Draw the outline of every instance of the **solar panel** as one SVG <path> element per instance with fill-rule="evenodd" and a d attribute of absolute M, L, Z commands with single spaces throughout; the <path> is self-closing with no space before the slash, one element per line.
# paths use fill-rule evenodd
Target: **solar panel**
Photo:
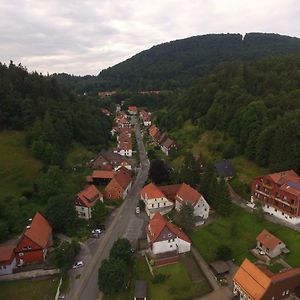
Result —
<path fill-rule="evenodd" d="M 300 184 L 293 182 L 288 182 L 288 185 L 291 187 L 296 189 L 300 191 Z"/>

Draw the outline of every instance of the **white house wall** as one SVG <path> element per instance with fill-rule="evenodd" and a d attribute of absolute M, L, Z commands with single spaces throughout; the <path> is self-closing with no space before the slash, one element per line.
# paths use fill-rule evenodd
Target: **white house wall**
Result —
<path fill-rule="evenodd" d="M 91 209 L 87 207 L 81 206 L 77 206 L 76 204 L 75 208 L 78 214 L 78 217 L 84 219 L 88 220 L 89 219 L 91 218 Z"/>
<path fill-rule="evenodd" d="M 178 252 L 181 253 L 189 252 L 191 249 L 191 244 L 188 242 L 179 238 L 177 238 L 178 242 L 177 241 L 178 247 Z"/>
<path fill-rule="evenodd" d="M 164 197 L 160 198 L 144 199 L 142 195 L 141 198 L 144 202 L 146 206 L 146 211 L 149 216 L 151 211 L 152 210 L 161 208 L 163 208 L 161 209 L 170 207 L 169 208 L 173 207 L 174 204 L 166 198 Z"/>
<path fill-rule="evenodd" d="M 11 264 L 3 266 L 0 266 L 0 275 L 4 275 L 11 274 L 13 273 L 13 269 L 16 268 L 16 259 L 14 258 Z"/>

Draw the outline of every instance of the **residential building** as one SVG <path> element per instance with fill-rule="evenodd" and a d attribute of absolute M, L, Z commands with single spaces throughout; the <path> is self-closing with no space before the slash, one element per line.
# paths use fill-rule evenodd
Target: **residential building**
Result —
<path fill-rule="evenodd" d="M 114 91 L 101 91 L 103 92 L 98 92 L 98 97 L 99 95 L 102 99 L 103 98 L 109 97 L 116 94 L 118 92 Z"/>
<path fill-rule="evenodd" d="M 218 179 L 219 178 L 223 178 L 226 180 L 230 179 L 235 176 L 235 172 L 234 168 L 229 160 L 222 160 L 224 161 L 219 161 L 215 163 L 215 166 Z"/>
<path fill-rule="evenodd" d="M 146 127 L 151 126 L 151 113 L 149 112 L 144 111 L 146 110 L 141 110 L 140 113 L 140 117 L 143 122 L 143 125 Z"/>
<path fill-rule="evenodd" d="M 92 216 L 92 210 L 95 204 L 99 201 L 103 202 L 103 196 L 99 190 L 97 189 L 95 185 L 90 185 L 87 187 L 82 191 L 76 195 L 75 200 L 75 208 L 77 212 L 79 217 L 87 220 L 91 218 Z"/>
<path fill-rule="evenodd" d="M 282 254 L 283 253 L 288 253 L 289 251 L 286 247 L 286 246 L 282 241 L 272 234 L 266 230 L 264 229 L 257 237 L 256 239 L 257 243 L 257 248 L 262 251 L 266 253 L 270 258 L 273 258 Z"/>
<path fill-rule="evenodd" d="M 4 246 L 0 246 L 0 275 L 5 275 L 13 273 L 13 269 L 17 268 L 16 267 L 16 263 L 15 252 L 14 253 L 15 246 L 11 245 L 2 245 Z"/>
<path fill-rule="evenodd" d="M 53 242 L 52 237 L 52 227 L 48 222 L 43 216 L 43 215 L 37 212 L 32 220 L 30 225 L 26 226 L 26 227 L 15 249 L 16 260 L 18 265 L 33 263 L 44 263 L 48 250 L 48 248 L 52 246 Z"/>
<path fill-rule="evenodd" d="M 109 110 L 105 108 L 101 108 L 101 112 L 105 115 L 107 116 L 111 116 L 112 115 L 110 111 Z"/>
<path fill-rule="evenodd" d="M 183 203 L 190 203 L 194 210 L 194 215 L 203 219 L 207 219 L 209 215 L 209 211 L 210 207 L 202 195 L 198 191 L 194 189 L 190 186 L 184 183 L 180 184 L 161 186 L 156 186 L 153 182 L 144 187 L 141 191 L 141 198 L 145 204 L 145 209 L 146 213 L 150 216 L 154 214 L 158 211 L 162 214 L 166 214 L 174 208 L 178 211 L 180 210 Z"/>
<path fill-rule="evenodd" d="M 137 113 L 137 107 L 135 106 L 129 106 L 128 109 L 128 113 L 131 115 L 136 115 Z"/>
<path fill-rule="evenodd" d="M 162 192 L 160 188 L 153 183 L 149 183 L 148 185 L 144 186 L 142 190 L 141 191 L 141 199 L 144 201 L 145 205 L 145 210 L 148 215 L 149 216 L 154 215 L 158 210 L 161 214 L 165 214 L 172 210 L 174 206 L 174 203 L 168 199 L 164 193 Z"/>
<path fill-rule="evenodd" d="M 255 178 L 252 183 L 251 194 L 251 202 L 253 203 L 257 201 L 261 204 L 264 211 L 279 218 L 294 224 L 300 223 L 300 177 L 292 170 L 288 170 Z"/>
<path fill-rule="evenodd" d="M 122 168 L 117 172 L 109 183 L 105 188 L 105 197 L 108 199 L 112 200 L 116 200 L 125 199 L 132 185 L 132 179 L 127 169 Z"/>
<path fill-rule="evenodd" d="M 160 146 L 162 151 L 168 156 L 171 150 L 176 148 L 176 146 L 173 140 L 168 137 L 160 144 Z"/>
<path fill-rule="evenodd" d="M 147 229 L 147 239 L 150 245 L 151 251 L 154 255 L 164 254 L 172 252 L 181 253 L 189 252 L 191 248 L 191 241 L 184 232 L 175 225 L 169 222 L 158 212 L 157 212 L 149 222 Z"/>
<path fill-rule="evenodd" d="M 276 300 L 289 298 L 294 293 L 299 293 L 300 283 L 300 268 L 296 268 L 285 271 L 274 275 L 270 275 L 269 272 L 265 272 L 252 263 L 246 258 L 234 276 L 233 281 L 233 293 L 242 300 Z"/>

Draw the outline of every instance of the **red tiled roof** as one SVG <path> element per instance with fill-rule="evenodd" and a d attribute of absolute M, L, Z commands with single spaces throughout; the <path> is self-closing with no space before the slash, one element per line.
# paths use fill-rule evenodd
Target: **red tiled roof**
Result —
<path fill-rule="evenodd" d="M 159 188 L 165 195 L 169 200 L 175 201 L 175 198 L 178 191 L 181 185 L 182 184 L 175 184 L 173 185 L 159 186 Z"/>
<path fill-rule="evenodd" d="M 109 179 L 113 178 L 114 174 L 114 172 L 113 171 L 99 170 L 95 170 L 94 172 L 93 170 L 92 176 L 93 178 L 104 179 Z"/>
<path fill-rule="evenodd" d="M 267 248 L 271 250 L 272 250 L 281 243 L 283 243 L 282 241 L 270 233 L 266 230 L 265 229 L 257 236 L 256 240 L 261 243 Z"/>
<path fill-rule="evenodd" d="M 11 263 L 11 260 L 12 262 L 14 256 L 14 252 L 15 246 L 11 245 L 8 245 L 4 246 L 0 246 L 0 265 L 3 264 L 7 263 Z"/>
<path fill-rule="evenodd" d="M 130 106 L 129 105 L 128 110 L 133 111 L 137 111 L 137 107 L 135 106 Z"/>
<path fill-rule="evenodd" d="M 102 195 L 96 187 L 95 185 L 91 185 L 87 187 L 84 190 L 77 194 L 77 196 L 82 202 L 86 207 L 90 207 L 94 205 L 98 199 L 102 198 Z"/>
<path fill-rule="evenodd" d="M 247 259 L 246 258 L 234 276 L 233 280 L 252 298 L 250 299 L 258 300 L 262 298 L 271 283 L 271 279 L 261 270 Z"/>
<path fill-rule="evenodd" d="M 127 188 L 130 183 L 132 179 L 128 172 L 122 169 L 120 169 L 113 178 L 122 188 L 124 191 Z"/>
<path fill-rule="evenodd" d="M 44 248 L 46 247 L 48 243 L 52 233 L 52 228 L 51 226 L 45 218 L 38 212 L 37 212 L 34 217 L 30 225 L 30 228 L 26 228 L 23 234 L 34 242 L 41 247 Z"/>
<path fill-rule="evenodd" d="M 149 222 L 149 226 L 150 230 L 148 234 L 152 242 L 155 242 L 164 228 L 166 227 L 174 234 L 179 238 L 186 241 L 187 242 L 191 243 L 190 239 L 189 239 L 185 233 L 180 230 L 177 226 L 166 221 L 166 220 L 158 211 Z"/>
<path fill-rule="evenodd" d="M 144 186 L 142 190 L 141 191 L 141 195 L 142 195 L 144 199 L 162 198 L 166 197 L 162 191 L 161 191 L 159 187 L 158 187 L 153 183 L 149 183 L 148 185 Z"/>
<path fill-rule="evenodd" d="M 201 196 L 201 194 L 196 190 L 187 184 L 186 183 L 182 183 L 177 193 L 176 198 L 179 202 L 188 202 L 192 204 L 192 205 L 196 205 Z M 181 198 L 178 198 L 179 197 Z"/>

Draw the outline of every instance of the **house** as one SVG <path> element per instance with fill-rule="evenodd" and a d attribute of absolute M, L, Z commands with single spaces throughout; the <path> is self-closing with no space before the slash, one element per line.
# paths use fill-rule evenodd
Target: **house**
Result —
<path fill-rule="evenodd" d="M 127 169 L 122 168 L 117 172 L 109 183 L 105 188 L 105 196 L 107 199 L 114 200 L 124 199 L 127 195 L 129 191 L 131 188 L 132 183 L 132 179 Z"/>
<path fill-rule="evenodd" d="M 94 170 L 91 176 L 87 176 L 87 180 L 90 184 L 91 183 L 98 185 L 102 185 L 106 184 L 113 178 L 115 173 L 114 171 L 98 170 Z"/>
<path fill-rule="evenodd" d="M 276 300 L 289 298 L 292 294 L 299 291 L 300 285 L 300 268 L 296 268 L 273 275 L 271 275 L 265 272 L 252 263 L 246 258 L 234 276 L 233 281 L 233 292 L 239 299 L 244 300 Z"/>
<path fill-rule="evenodd" d="M 158 212 L 157 212 L 149 222 L 147 229 L 147 240 L 151 247 L 151 251 L 154 255 L 170 253 L 171 252 L 182 253 L 189 252 L 191 248 L 191 241 L 184 232 L 175 225 L 169 222 Z"/>
<path fill-rule="evenodd" d="M 153 182 L 144 187 L 141 191 L 141 198 L 145 204 L 145 209 L 146 213 L 150 216 L 158 211 L 162 214 L 166 214 L 174 208 L 179 212 L 183 203 L 190 203 L 194 210 L 194 215 L 203 219 L 207 219 L 209 215 L 209 211 L 210 207 L 202 195 L 198 191 L 194 189 L 190 186 L 184 183 L 180 184 L 161 186 L 156 186 Z"/>
<path fill-rule="evenodd" d="M 147 300 L 147 282 L 143 280 L 136 280 L 135 282 L 134 299 L 135 300 Z"/>
<path fill-rule="evenodd" d="M 151 113 L 149 112 L 144 111 L 146 110 L 141 110 L 140 115 L 141 120 L 143 121 L 143 125 L 146 127 L 150 126 L 151 124 Z"/>
<path fill-rule="evenodd" d="M 121 156 L 132 157 L 133 152 L 132 147 L 132 143 L 131 138 L 124 137 L 120 137 L 118 144 L 116 149 L 114 149 L 114 152 L 120 154 Z"/>
<path fill-rule="evenodd" d="M 141 200 L 143 200 L 145 204 L 145 210 L 148 215 L 149 216 L 154 215 L 158 210 L 161 214 L 165 214 L 172 210 L 174 206 L 174 203 L 168 199 L 166 195 L 162 192 L 160 188 L 158 187 L 153 183 L 149 183 L 148 185 L 144 186 L 142 190 L 141 191 Z"/>
<path fill-rule="evenodd" d="M 183 203 L 190 203 L 194 210 L 194 215 L 203 219 L 207 219 L 209 215 L 209 211 L 210 207 L 209 205 L 201 194 L 196 190 L 187 184 L 185 183 L 180 184 L 180 185 L 175 197 L 175 209 L 179 212 Z"/>
<path fill-rule="evenodd" d="M 135 106 L 129 106 L 128 109 L 128 113 L 131 115 L 136 115 L 137 113 L 137 107 Z"/>
<path fill-rule="evenodd" d="M 98 92 L 98 97 L 99 95 L 102 99 L 103 98 L 109 97 L 116 94 L 118 92 L 114 91 L 105 91 L 101 92 Z"/>
<path fill-rule="evenodd" d="M 294 170 L 289 170 L 258 177 L 253 180 L 251 190 L 251 203 L 258 202 L 262 205 L 263 210 L 268 213 L 293 224 L 300 224 L 300 178 Z"/>
<path fill-rule="evenodd" d="M 26 227 L 15 249 L 15 254 L 18 265 L 33 263 L 44 263 L 48 250 L 48 248 L 52 246 L 53 242 L 52 237 L 52 227 L 48 222 L 43 216 L 43 215 L 37 212 L 32 220 L 30 225 L 26 226 Z"/>
<path fill-rule="evenodd" d="M 283 253 L 288 253 L 289 251 L 286 247 L 286 245 L 279 239 L 266 230 L 264 229 L 257 237 L 256 239 L 257 243 L 257 248 L 262 251 L 264 252 L 271 258 L 278 256 Z"/>
<path fill-rule="evenodd" d="M 109 117 L 110 115 L 111 117 L 111 112 L 109 110 L 105 108 L 101 108 L 101 112 L 105 115 Z"/>
<path fill-rule="evenodd" d="M 76 195 L 75 200 L 75 208 L 78 214 L 79 218 L 87 219 L 87 220 L 91 218 L 92 216 L 92 209 L 95 204 L 99 201 L 103 202 L 103 196 L 96 187 L 95 185 L 90 185 L 87 187 L 82 191 Z"/>
<path fill-rule="evenodd" d="M 16 268 L 16 264 L 15 251 L 14 253 L 15 246 L 11 245 L 2 245 L 4 246 L 0 246 L 0 275 L 4 275 L 11 274 L 13 273 L 13 269 Z"/>
<path fill-rule="evenodd" d="M 159 139 L 160 133 L 158 128 L 154 125 L 152 125 L 149 129 L 149 135 L 151 136 L 154 141 L 155 139 L 155 141 Z"/>
<path fill-rule="evenodd" d="M 230 179 L 235 176 L 235 171 L 230 161 L 228 160 L 222 160 L 224 161 L 219 161 L 215 163 L 215 166 L 218 179 L 219 178 L 223 178 L 226 180 Z"/>
<path fill-rule="evenodd" d="M 162 151 L 168 156 L 171 150 L 176 148 L 176 146 L 173 140 L 168 137 L 161 143 L 161 147 L 160 145 Z"/>

